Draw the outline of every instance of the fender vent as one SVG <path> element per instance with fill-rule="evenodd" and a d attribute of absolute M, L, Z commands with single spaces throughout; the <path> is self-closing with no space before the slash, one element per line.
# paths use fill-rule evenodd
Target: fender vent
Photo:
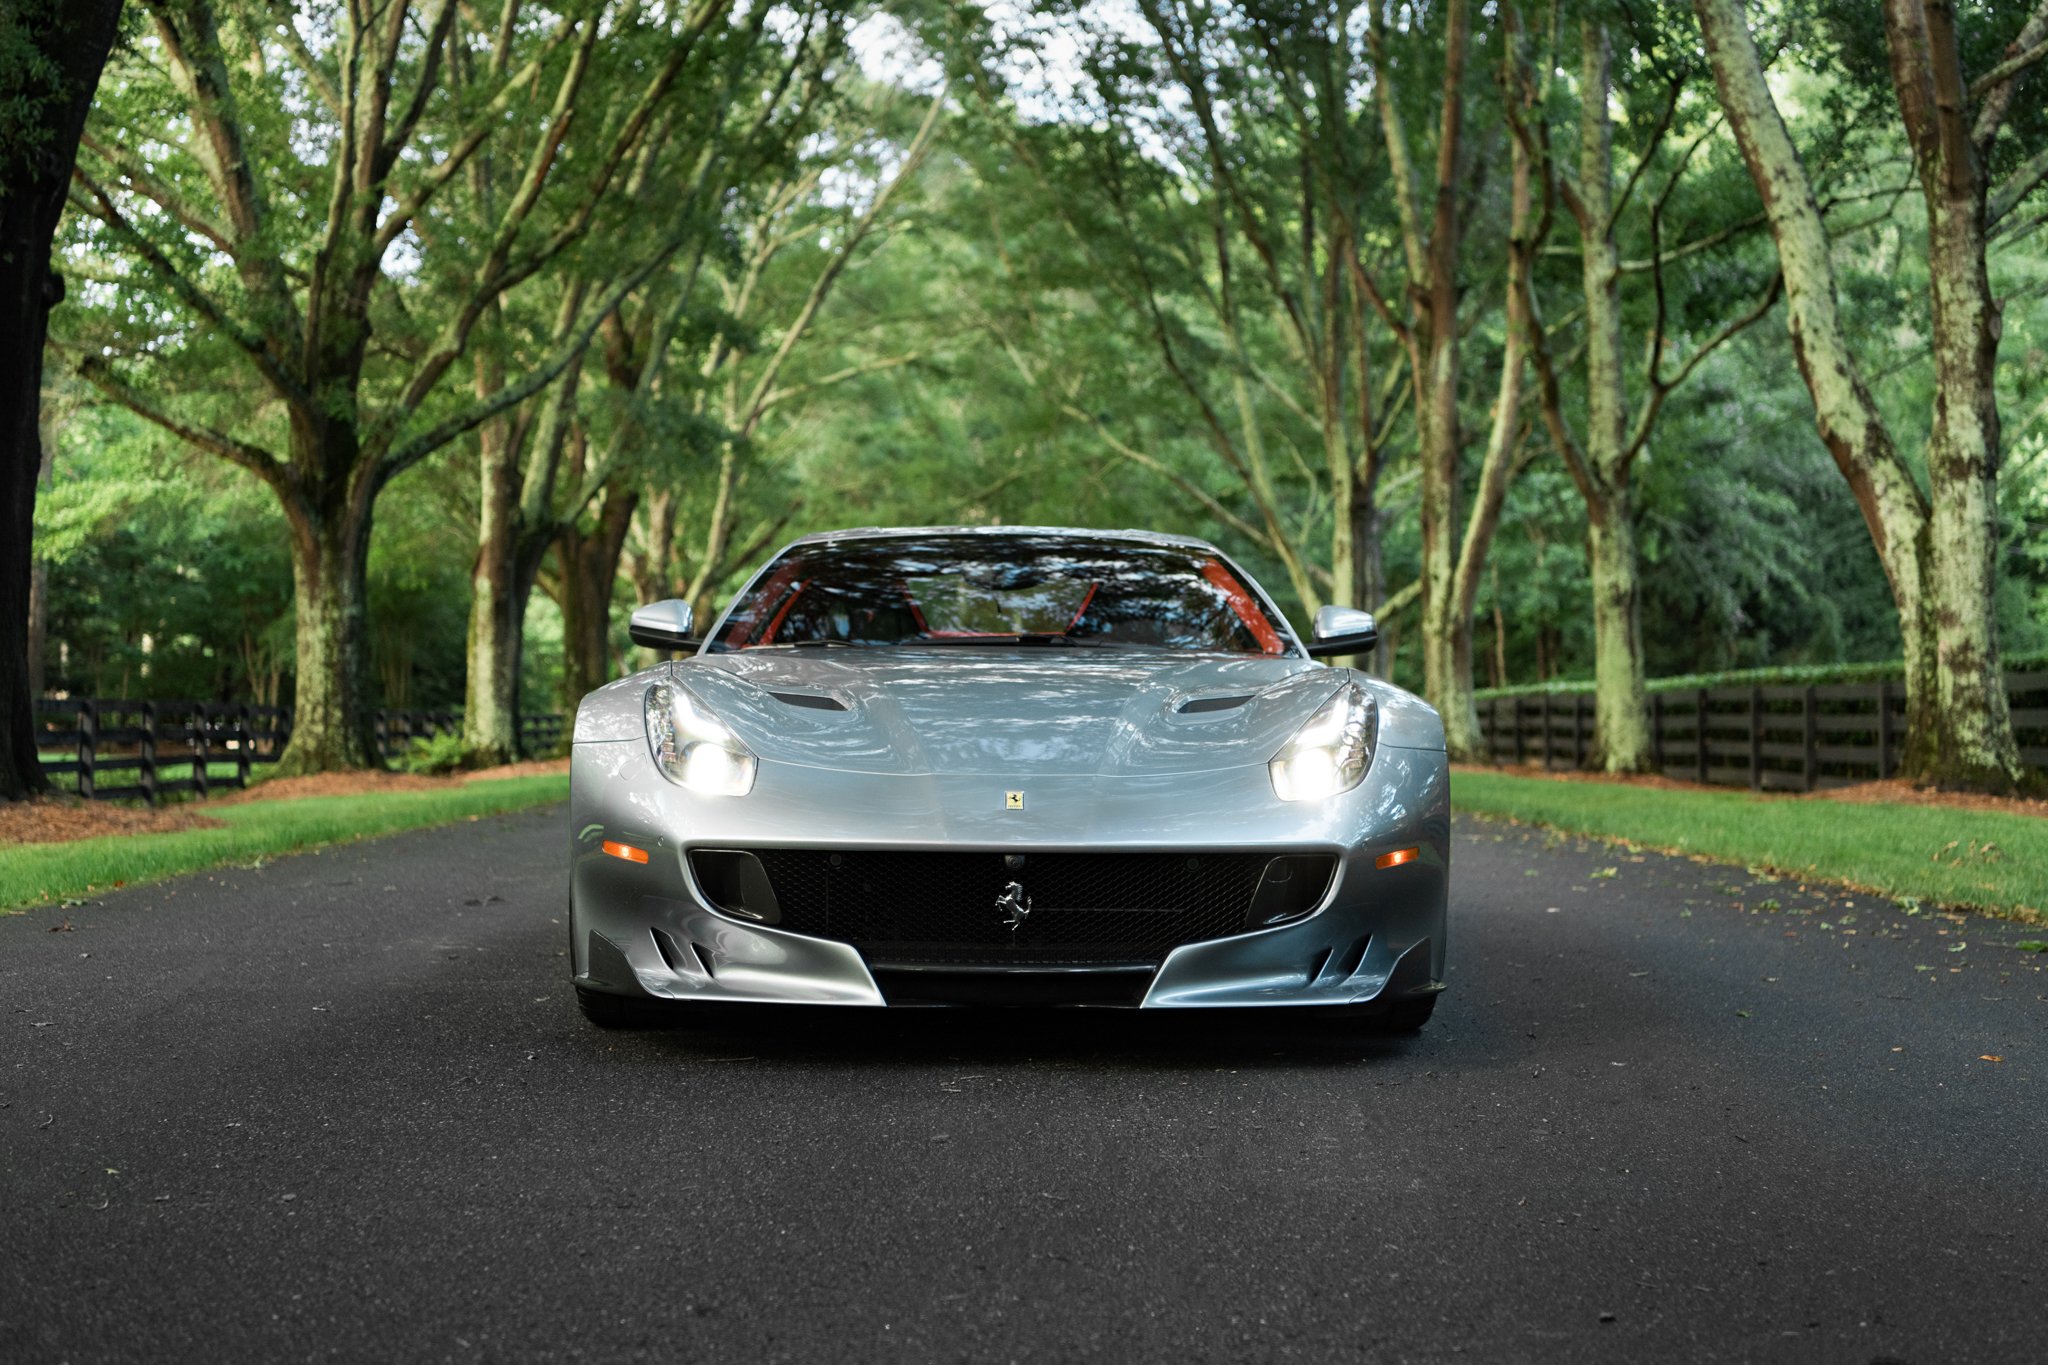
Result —
<path fill-rule="evenodd" d="M 849 707 L 835 698 L 823 695 L 778 691 L 771 691 L 770 695 L 785 704 L 795 707 L 831 711 L 846 711 Z"/>
<path fill-rule="evenodd" d="M 1218 712 L 1234 709 L 1252 700 L 1251 695 L 1195 697 L 1183 703 L 1177 708 L 1180 714 L 1194 714 Z"/>

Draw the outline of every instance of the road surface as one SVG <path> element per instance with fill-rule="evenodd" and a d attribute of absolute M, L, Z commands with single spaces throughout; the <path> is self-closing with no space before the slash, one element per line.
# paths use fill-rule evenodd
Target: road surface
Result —
<path fill-rule="evenodd" d="M 2047 1358 L 2048 957 L 2009 946 L 2042 931 L 1900 911 L 1886 901 L 1460 820 L 1454 855 L 1451 991 L 1419 1039 L 1354 1043 L 1284 1019 L 1025 1013 L 750 1011 L 713 1030 L 608 1035 L 580 1020 L 563 976 L 564 813 L 558 808 L 420 832 L 0 920 L 0 1360 L 41 1361 L 1081 1360 L 2034 1362 Z"/>

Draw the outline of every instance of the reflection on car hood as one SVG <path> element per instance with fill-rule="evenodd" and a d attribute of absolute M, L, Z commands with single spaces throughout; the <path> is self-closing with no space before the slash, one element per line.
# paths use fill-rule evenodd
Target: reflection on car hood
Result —
<path fill-rule="evenodd" d="M 852 771 L 912 775 L 939 773 L 1131 775 L 1202 771 L 1266 761 L 1347 675 L 1301 659 L 1027 647 L 909 647 L 883 649 L 761 650 L 695 657 L 673 670 L 765 761 Z M 1365 680 L 1387 702 L 1432 712 L 1397 690 Z M 1208 700 L 1212 706 L 1184 713 L 1183 704 Z"/>

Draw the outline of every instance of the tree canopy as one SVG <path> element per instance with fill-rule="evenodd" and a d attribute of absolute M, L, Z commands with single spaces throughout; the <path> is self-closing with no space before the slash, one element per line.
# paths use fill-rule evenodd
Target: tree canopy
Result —
<path fill-rule="evenodd" d="M 375 705 L 461 706 L 473 762 L 513 756 L 519 711 L 560 709 L 637 660 L 620 627 L 624 607 L 673 596 L 710 611 L 783 539 L 832 525 L 998 523 L 1153 526 L 1211 537 L 1254 570 L 1298 623 L 1330 601 L 1378 611 L 1383 643 L 1369 663 L 1443 708 L 1454 750 L 1476 746 L 1475 689 L 1570 677 L 1596 679 L 1605 766 L 1647 767 L 1644 679 L 1739 666 L 1907 659 L 1914 776 L 1999 789 L 2025 785 L 1996 670 L 2048 640 L 2048 3 L 1759 3 L 1173 0 L 748 4 L 745 0 L 139 0 L 97 87 L 52 259 L 69 284 L 53 325 L 43 424 L 51 455 L 36 509 L 38 675 L 49 692 L 275 698 L 296 706 L 295 767 L 366 764 Z M 0 102 L 0 130 L 33 146 L 39 105 Z"/>

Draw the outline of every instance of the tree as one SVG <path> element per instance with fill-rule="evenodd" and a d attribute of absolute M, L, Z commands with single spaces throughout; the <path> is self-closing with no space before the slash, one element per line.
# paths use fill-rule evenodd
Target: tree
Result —
<path fill-rule="evenodd" d="M 1399 311 L 1386 302 L 1385 291 L 1368 287 L 1375 306 L 1406 347 L 1416 388 L 1415 417 L 1420 485 L 1423 694 L 1443 713 L 1451 751 L 1465 756 L 1477 748 L 1477 723 L 1471 695 L 1469 644 L 1462 666 L 1458 655 L 1457 504 L 1463 439 L 1459 412 L 1462 274 L 1460 256 L 1466 230 L 1463 175 L 1466 156 L 1465 79 L 1472 34 L 1466 0 L 1448 0 L 1444 7 L 1433 170 L 1424 180 L 1402 105 L 1413 94 L 1379 0 L 1368 0 L 1366 33 L 1373 64 L 1373 89 L 1389 159 L 1407 285 Z M 1411 53 L 1421 34 L 1407 33 Z"/>
<path fill-rule="evenodd" d="M 1908 717 L 1902 774 L 1939 785 L 2011 790 L 2025 782 L 2000 674 L 1995 619 L 1996 484 L 2001 441 L 1994 383 L 2000 325 L 1986 270 L 1986 244 L 2008 216 L 2048 177 L 2048 146 L 2025 159 L 1995 188 L 1985 166 L 2028 69 L 2048 53 L 2048 2 L 2035 7 L 2006 48 L 2007 56 L 1972 83 L 1965 79 L 1953 6 L 1919 0 L 1886 0 L 1884 25 L 1893 85 L 1927 216 L 1931 322 L 1937 381 L 1927 445 L 1927 491 L 1922 491 L 1879 407 L 1842 321 L 1830 243 L 1811 182 L 1766 79 L 1740 0 L 1694 0 L 1720 97 L 1767 214 L 1786 281 L 1789 332 L 1821 435 L 1856 496 L 1892 587 L 1904 643 Z"/>
<path fill-rule="evenodd" d="M 1552 162 L 1548 127 L 1510 113 L 1519 143 L 1540 159 L 1548 196 L 1561 198 L 1577 236 L 1586 404 L 1581 436 L 1573 430 L 1547 340 L 1539 331 L 1535 349 L 1545 424 L 1585 504 L 1595 658 L 1596 760 L 1609 772 L 1642 772 L 1654 766 L 1647 705 L 1633 474 L 1669 398 L 1712 352 L 1764 316 L 1779 296 L 1779 278 L 1774 274 L 1755 305 L 1723 321 L 1674 364 L 1666 359 L 1695 304 L 1677 285 L 1679 264 L 1736 236 L 1740 223 L 1701 230 L 1693 241 L 1666 247 L 1663 227 L 1675 197 L 1717 125 L 1689 98 L 1692 76 L 1670 35 L 1637 24 L 1624 31 L 1627 69 L 1622 87 L 1632 126 L 1644 129 L 1628 175 L 1617 184 L 1614 151 L 1615 54 L 1610 16 L 1596 0 L 1580 16 L 1576 176 Z M 1647 278 L 1654 300 L 1640 382 L 1632 385 L 1625 351 L 1624 277 Z M 1633 204 L 1647 238 L 1645 259 L 1624 262 L 1621 239 Z M 1727 293 L 1727 279 L 1716 275 L 1706 283 L 1716 302 Z M 1665 155 L 1667 144 L 1678 133 L 1690 134 L 1672 155 Z M 1723 187 L 1712 185 L 1707 201 L 1726 202 Z M 1644 180 L 1663 182 L 1652 194 Z"/>
<path fill-rule="evenodd" d="M 984 124 L 1010 154 L 973 157 L 998 234 L 1042 211 L 1064 226 L 1071 244 L 1056 262 L 1037 251 L 1002 251 L 1008 279 L 1019 292 L 1044 291 L 1046 306 L 979 310 L 1016 372 L 1055 409 L 1129 464 L 1164 482 L 1278 566 L 1305 613 L 1333 600 L 1385 608 L 1389 601 L 1379 545 L 1384 520 L 1378 499 L 1410 383 L 1401 350 L 1372 345 L 1384 336 L 1361 287 L 1360 238 L 1374 194 L 1372 112 L 1356 110 L 1343 95 L 1364 77 L 1350 37 L 1352 6 L 1251 6 L 1229 11 L 1174 0 L 1141 3 L 1149 36 L 1090 31 L 1081 104 L 1062 124 L 1029 122 L 991 99 L 982 110 Z M 1136 343 L 1153 349 L 1167 395 L 1077 351 L 1060 298 L 1083 280 L 1101 302 L 1087 322 L 1118 318 Z M 1170 457 L 1155 431 L 1180 426 L 1236 488 L 1219 497 L 1203 470 Z M 1159 422 L 1161 397 L 1178 409 L 1175 422 Z"/>
<path fill-rule="evenodd" d="M 0 12 L 0 311 L 0 464 L 0 800 L 17 800 L 48 788 L 38 760 L 28 652 L 35 489 L 43 464 L 40 428 L 44 344 L 50 311 L 65 295 L 64 279 L 51 269 L 52 248 L 80 138 L 100 75 L 117 36 L 121 0 L 7 0 Z"/>
<path fill-rule="evenodd" d="M 680 494 L 672 481 L 650 488 L 640 504 L 643 522 L 636 576 L 644 596 L 657 591 L 689 600 L 702 620 L 715 613 L 714 592 L 735 568 L 757 556 L 788 518 L 787 509 L 753 537 L 739 540 L 741 482 L 764 423 L 772 412 L 799 397 L 876 368 L 908 363 L 904 356 L 797 384 L 784 383 L 788 365 L 809 336 L 844 274 L 880 248 L 872 239 L 890 224 L 891 204 L 924 165 L 947 108 L 945 87 L 914 99 L 899 91 L 867 90 L 880 107 L 842 110 L 852 121 L 840 149 L 802 159 L 753 187 L 746 200 L 753 211 L 735 226 L 737 255 L 719 274 L 721 320 L 700 357 L 694 390 L 697 420 L 715 433 L 716 472 L 694 555 L 678 546 Z M 924 106 L 906 137 L 888 124 L 916 103 Z M 850 173 L 851 191 L 821 193 L 828 172 Z"/>
<path fill-rule="evenodd" d="M 162 296 L 110 305 L 101 334 L 86 338 L 79 370 L 107 394 L 195 447 L 250 470 L 274 492 L 291 528 L 297 625 L 296 726 L 280 770 L 298 772 L 367 765 L 375 758 L 366 705 L 364 570 L 376 498 L 392 478 L 551 383 L 575 358 L 605 312 L 661 262 L 646 259 L 616 277 L 559 347 L 510 385 L 465 402 L 446 381 L 500 301 L 585 238 L 704 34 L 729 0 L 698 0 L 688 8 L 593 0 L 547 16 L 505 0 L 494 21 L 455 0 L 394 0 L 376 9 L 352 3 L 331 25 L 258 0 L 144 0 L 149 33 L 95 118 L 72 201 L 94 221 L 88 243 L 129 280 L 147 280 Z M 486 219 L 442 211 L 450 188 L 478 156 L 505 157 L 522 168 Z M 598 117 L 578 118 L 579 99 L 592 79 L 630 91 Z M 164 126 L 188 121 L 193 133 L 182 145 L 160 141 Z M 484 72 L 474 85 L 448 78 L 450 68 Z M 545 101 L 538 117 L 512 119 L 511 110 Z"/>
<path fill-rule="evenodd" d="M 648 257 L 674 261 L 614 307 L 600 322 L 609 380 L 634 396 L 598 450 L 590 448 L 579 416 L 585 361 L 580 349 L 555 383 L 476 429 L 478 537 L 473 569 L 463 741 L 465 760 L 479 766 L 516 757 L 526 609 L 545 554 L 622 467 L 642 453 L 644 403 L 660 401 L 671 345 L 694 300 L 696 280 L 721 227 L 718 211 L 732 187 L 806 130 L 825 62 L 843 47 L 844 18 L 833 6 L 810 7 L 795 38 L 786 42 L 766 37 L 772 8 L 764 5 L 706 39 L 689 88 L 665 108 L 633 158 L 604 248 L 586 248 L 561 270 L 552 324 L 526 327 L 524 354 L 508 360 L 501 348 L 480 347 L 475 361 L 477 398 L 485 402 L 510 384 L 514 373 L 594 337 L 584 321 L 585 304 L 605 293 L 606 283 Z M 598 581 L 575 583 L 566 595 L 568 660 L 580 683 L 602 666 L 588 655 L 594 634 L 601 652 L 603 611 L 617 566 L 617 537 L 601 535 L 564 552 L 562 583 L 579 574 Z M 488 161 L 473 161 L 468 190 L 489 218 L 493 204 L 512 189 Z M 619 353 L 630 336 L 640 342 L 637 364 Z M 634 97 L 633 85 L 606 91 L 613 100 Z M 496 311 L 506 330 L 517 330 L 502 304 Z M 573 442 L 577 468 L 563 478 Z M 621 322 L 630 311 L 639 325 Z"/>

